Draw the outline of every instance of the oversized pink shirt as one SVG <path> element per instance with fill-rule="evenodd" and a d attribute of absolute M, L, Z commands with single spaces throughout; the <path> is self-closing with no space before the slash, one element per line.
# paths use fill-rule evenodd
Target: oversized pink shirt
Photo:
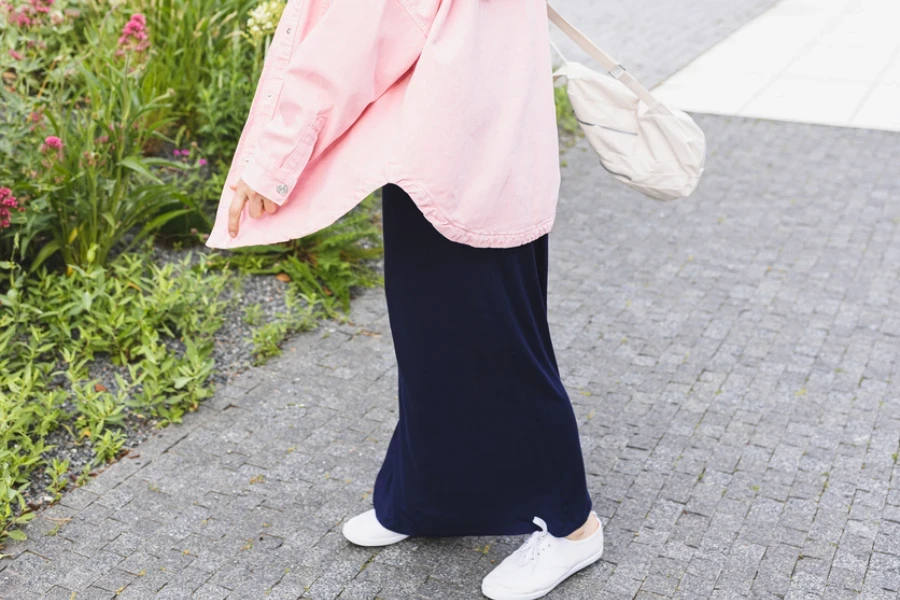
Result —
<path fill-rule="evenodd" d="M 477 247 L 512 247 L 530 242 L 552 229 L 558 197 L 560 174 L 549 42 L 549 27 L 545 0 L 289 0 L 278 25 L 221 196 L 216 221 L 206 245 L 221 248 L 277 243 L 308 235 L 333 223 L 376 189 L 393 182 L 404 189 L 438 231 L 451 240 Z M 231 238 L 227 230 L 228 210 L 234 193 L 229 186 L 242 178 L 254 190 L 280 205 L 276 213 L 252 219 L 245 208 L 237 238 Z"/>

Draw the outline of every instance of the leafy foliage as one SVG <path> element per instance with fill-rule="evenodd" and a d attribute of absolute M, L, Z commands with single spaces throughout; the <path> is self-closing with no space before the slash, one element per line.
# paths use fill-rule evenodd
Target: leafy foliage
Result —
<path fill-rule="evenodd" d="M 340 310 L 349 310 L 352 287 L 370 287 L 381 284 L 382 278 L 371 268 L 371 261 L 382 256 L 381 232 L 377 219 L 377 200 L 373 194 L 361 202 L 359 206 L 333 225 L 309 236 L 283 244 L 235 249 L 229 256 L 219 257 L 222 263 L 239 267 L 244 273 L 281 275 L 291 282 L 291 286 L 297 295 L 306 298 L 313 303 L 320 303 L 326 317 L 337 317 Z"/>
<path fill-rule="evenodd" d="M 13 227 L 0 229 L 0 256 L 9 257 L 14 246 L 19 252 L 17 259 L 38 266 L 57 254 L 65 264 L 106 263 L 112 250 L 126 251 L 156 231 L 191 237 L 212 227 L 209 214 L 219 196 L 261 71 L 271 32 L 251 35 L 244 30 L 255 0 L 144 0 L 134 3 L 60 0 L 58 12 L 39 13 L 27 7 L 0 10 L 0 71 L 5 85 L 0 86 L 3 117 L 0 121 L 0 186 L 10 187 L 27 211 L 12 221 Z M 208 163 L 201 176 L 171 155 L 182 145 L 195 149 L 201 165 Z"/>
<path fill-rule="evenodd" d="M 0 541 L 7 536 L 17 539 L 13 526 L 22 522 L 17 515 L 27 508 L 22 493 L 35 469 L 49 469 L 52 482 L 49 492 L 55 496 L 65 487 L 64 474 L 69 465 L 58 462 L 46 465 L 44 439 L 61 426 L 68 430 L 76 441 L 90 444 L 100 463 L 116 457 L 125 438 L 119 429 L 129 408 L 141 415 L 158 417 L 161 423 L 177 421 L 213 392 L 208 382 L 214 363 L 211 354 L 212 335 L 220 328 L 226 301 L 219 299 L 231 275 L 211 268 L 208 259 L 193 260 L 189 255 L 181 262 L 158 266 L 149 261 L 147 254 L 123 254 L 106 269 L 97 265 L 74 267 L 66 274 L 41 269 L 31 278 L 15 263 L 0 263 L 6 273 L 0 311 Z M 124 369 L 126 375 L 116 374 L 114 384 L 90 378 L 90 367 L 102 354 Z"/>

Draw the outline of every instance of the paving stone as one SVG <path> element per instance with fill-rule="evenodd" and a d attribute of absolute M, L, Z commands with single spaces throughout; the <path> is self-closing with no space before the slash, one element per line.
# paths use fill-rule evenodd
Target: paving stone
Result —
<path fill-rule="evenodd" d="M 119 569 L 115 569 L 107 572 L 93 582 L 93 586 L 106 591 L 117 592 L 127 587 L 136 577 L 136 575 Z"/>
<path fill-rule="evenodd" d="M 228 597 L 230 590 L 213 585 L 207 583 L 194 592 L 191 598 L 194 600 L 221 600 Z"/>

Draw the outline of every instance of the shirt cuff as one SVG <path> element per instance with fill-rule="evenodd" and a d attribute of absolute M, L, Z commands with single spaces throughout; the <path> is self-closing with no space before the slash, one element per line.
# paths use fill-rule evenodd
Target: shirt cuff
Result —
<path fill-rule="evenodd" d="M 264 149 L 266 145 L 264 135 L 260 145 L 248 159 L 240 178 L 253 190 L 280 206 L 286 201 L 296 186 L 311 157 L 319 134 L 325 123 L 325 115 L 318 115 L 311 122 L 299 139 L 280 169 L 276 168 Z"/>
<path fill-rule="evenodd" d="M 245 166 L 240 177 L 252 190 L 270 200 L 277 205 L 281 206 L 294 188 L 297 180 L 289 177 L 278 169 L 274 169 L 265 164 L 263 160 L 254 154 Z"/>

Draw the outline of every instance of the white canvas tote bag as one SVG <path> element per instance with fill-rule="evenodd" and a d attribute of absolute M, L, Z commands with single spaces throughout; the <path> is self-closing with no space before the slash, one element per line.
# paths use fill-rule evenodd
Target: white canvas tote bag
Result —
<path fill-rule="evenodd" d="M 549 19 L 609 72 L 600 73 L 576 62 L 568 61 L 551 41 L 564 64 L 553 73 L 554 80 L 565 76 L 568 94 L 577 119 L 589 142 L 598 154 L 602 165 L 620 182 L 657 200 L 671 200 L 688 196 L 696 189 L 704 169 L 706 154 L 705 134 L 686 113 L 661 103 L 623 67 L 573 26 L 548 4 Z"/>

